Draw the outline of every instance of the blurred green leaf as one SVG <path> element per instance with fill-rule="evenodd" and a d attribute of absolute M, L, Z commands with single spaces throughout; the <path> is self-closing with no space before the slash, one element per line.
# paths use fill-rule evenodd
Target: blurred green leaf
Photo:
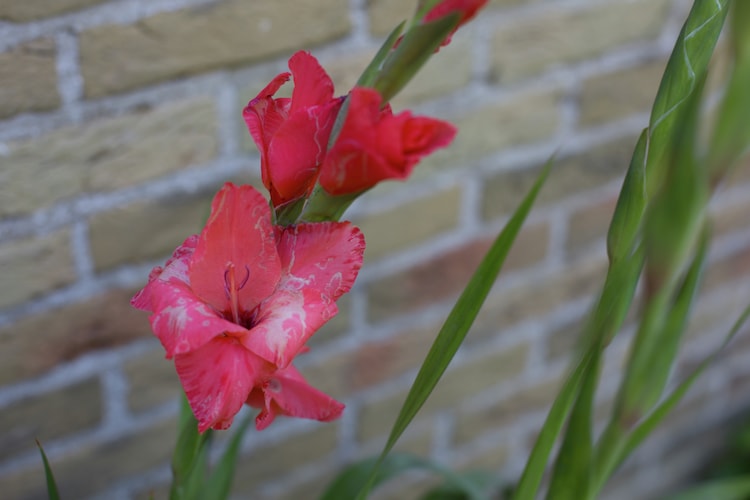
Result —
<path fill-rule="evenodd" d="M 55 479 L 46 455 L 40 442 L 36 439 L 36 443 L 41 455 L 43 463 L 45 474 L 48 496 L 49 500 L 59 500 L 60 496 L 58 490 Z"/>
<path fill-rule="evenodd" d="M 642 216 L 646 206 L 645 179 L 645 170 L 648 138 L 647 129 L 643 129 L 637 143 L 619 195 L 607 236 L 607 250 L 610 263 L 616 263 L 626 258 L 631 251 L 639 234 L 642 220 Z"/>
<path fill-rule="evenodd" d="M 646 305 L 629 357 L 626 370 L 616 401 L 613 417 L 626 427 L 632 422 L 636 422 L 660 399 L 664 381 L 674 361 L 679 341 L 691 306 L 707 245 L 707 235 L 703 231 L 707 209 L 709 187 L 705 171 L 700 168 L 693 151 L 700 116 L 702 88 L 704 80 L 700 80 L 678 114 L 682 120 L 675 125 L 669 148 L 665 149 L 666 181 L 656 194 L 651 205 L 644 215 L 644 242 L 646 250 Z M 678 289 L 686 274 L 695 279 L 683 282 L 688 288 L 683 295 Z M 690 258 L 699 255 L 690 269 Z"/>
<path fill-rule="evenodd" d="M 714 361 L 718 358 L 721 353 L 742 328 L 750 316 L 750 305 L 748 305 L 737 319 L 720 346 L 700 363 L 697 368 L 651 411 L 632 431 L 629 435 L 620 439 L 618 446 L 612 446 L 610 453 L 601 455 L 598 465 L 598 472 L 595 476 L 595 483 L 597 488 L 601 488 L 608 477 L 653 431 L 677 405 L 695 382 Z"/>
<path fill-rule="evenodd" d="M 370 458 L 354 463 L 343 470 L 334 480 L 320 498 L 320 500 L 337 500 L 354 498 L 357 493 L 361 493 L 362 485 L 368 482 L 373 488 L 411 470 L 419 469 L 428 470 L 442 477 L 448 486 L 462 493 L 467 500 L 487 500 L 482 488 L 483 483 L 470 476 L 464 476 L 453 471 L 449 468 L 445 467 L 434 461 L 405 453 L 395 453 L 385 457 L 375 458 Z"/>
<path fill-rule="evenodd" d="M 650 196 L 662 184 L 665 173 L 664 158 L 668 151 L 675 126 L 679 121 L 679 112 L 694 90 L 699 81 L 705 78 L 709 61 L 723 26 L 728 10 L 729 0 L 696 0 L 682 28 L 668 62 L 653 106 L 648 130 L 649 138 L 646 172 L 647 195 Z"/>
<path fill-rule="evenodd" d="M 471 470 L 458 474 L 472 484 L 476 486 L 477 490 L 485 493 L 484 499 L 489 498 L 495 498 L 495 494 L 501 492 L 505 482 L 497 474 L 487 471 Z M 468 500 L 467 494 L 462 487 L 454 482 L 446 482 L 428 491 L 419 500 Z"/>
<path fill-rule="evenodd" d="M 372 85 L 381 94 L 384 103 L 390 101 L 413 77 L 439 47 L 444 39 L 458 24 L 460 17 L 460 13 L 454 13 L 426 23 L 414 25 L 404 35 L 397 48 L 390 53 L 383 64 L 382 68 Z"/>
<path fill-rule="evenodd" d="M 228 498 L 234 476 L 236 460 L 239 453 L 242 440 L 253 418 L 247 416 L 236 428 L 232 437 L 218 462 L 209 476 L 204 489 L 202 498 L 209 498 L 217 500 L 223 500 Z"/>
<path fill-rule="evenodd" d="M 194 417 L 186 397 L 183 392 L 181 402 L 177 442 L 173 453 L 172 462 L 173 479 L 170 491 L 170 500 L 183 500 L 194 497 L 196 489 L 200 490 L 203 485 L 195 484 L 205 478 L 206 463 L 207 459 L 206 447 L 211 431 L 201 434 L 197 431 L 198 423 Z"/>
<path fill-rule="evenodd" d="M 709 482 L 690 487 L 677 494 L 667 496 L 664 500 L 747 500 L 750 496 L 750 477 L 745 476 L 741 477 L 723 479 Z"/>
<path fill-rule="evenodd" d="M 708 164 L 712 171 L 713 182 L 717 183 L 727 172 L 737 165 L 738 161 L 750 146 L 750 92 L 746 89 L 750 88 L 750 23 L 750 3 L 746 1 L 734 1 L 730 15 L 730 44 L 733 54 L 733 65 L 724 95 L 718 110 L 717 119 L 709 149 Z"/>
<path fill-rule="evenodd" d="M 592 351 L 592 357 L 583 376 L 582 386 L 568 421 L 568 426 L 556 460 L 547 496 L 551 500 L 583 500 L 590 497 L 591 489 L 591 462 L 593 454 L 592 432 L 593 426 L 593 411 L 594 399 L 600 370 L 602 350 L 596 347 Z"/>
<path fill-rule="evenodd" d="M 390 33 L 372 60 L 368 65 L 358 80 L 355 86 L 362 87 L 371 87 L 376 79 L 382 68 L 383 64 L 390 53 L 403 30 L 406 21 L 403 21 Z M 331 133 L 332 142 L 329 143 L 329 148 L 335 140 L 336 133 Z M 337 128 L 335 123 L 333 130 L 336 132 L 340 130 L 340 126 Z M 340 118 L 343 113 L 338 113 L 337 122 Z M 343 119 L 340 120 L 343 124 Z"/>
<path fill-rule="evenodd" d="M 380 456 L 379 461 L 384 459 L 427 399 L 443 374 L 463 341 L 497 277 L 517 235 L 551 169 L 552 163 L 550 158 L 534 184 L 505 226 L 474 273 L 445 322 L 432 345 L 419 371 L 393 427 L 387 442 Z M 370 480 L 358 497 L 363 499 L 369 490 Z"/>
<path fill-rule="evenodd" d="M 546 468 L 548 458 L 578 393 L 580 389 L 584 374 L 589 370 L 594 357 L 593 350 L 589 350 L 581 359 L 575 368 L 565 381 L 554 401 L 528 459 L 518 484 L 513 492 L 512 500 L 534 500 Z"/>

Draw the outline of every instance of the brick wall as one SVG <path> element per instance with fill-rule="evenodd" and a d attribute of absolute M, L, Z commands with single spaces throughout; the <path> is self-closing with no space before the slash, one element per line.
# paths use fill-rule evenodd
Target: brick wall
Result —
<path fill-rule="evenodd" d="M 23 0 L 0 0 L 0 490 L 6 498 L 40 498 L 45 484 L 33 438 L 44 441 L 65 498 L 146 498 L 151 490 L 163 497 L 170 477 L 168 459 L 174 440 L 178 386 L 172 366 L 149 331 L 145 314 L 130 309 L 128 298 L 184 237 L 201 229 L 212 193 L 226 179 L 257 184 L 259 159 L 239 113 L 297 49 L 310 49 L 330 72 L 342 93 L 351 86 L 390 28 L 411 13 L 412 3 L 399 0 Z M 359 201 L 349 214 L 368 236 L 367 261 L 353 292 L 341 301 L 341 314 L 313 339 L 314 348 L 299 364 L 312 383 L 348 404 L 344 417 L 333 425 L 283 419 L 262 433 L 248 433 L 235 487 L 238 497 L 265 499 L 312 498 L 345 462 L 378 450 L 437 328 L 499 228 L 551 152 L 560 158 L 487 304 L 450 371 L 399 446 L 459 467 L 484 466 L 509 479 L 516 477 L 565 368 L 578 326 L 606 269 L 603 235 L 637 134 L 643 126 L 664 65 L 689 3 L 685 0 L 494 0 L 476 21 L 464 28 L 393 104 L 454 121 L 461 131 L 453 146 L 424 162 L 409 182 L 381 186 Z M 706 459 L 724 422 L 750 403 L 750 343 L 745 335 L 723 362 L 699 383 L 682 408 L 626 467 L 614 482 L 610 497 L 645 495 L 682 480 Z M 714 344 L 750 296 L 750 164 L 726 185 L 715 205 L 717 238 L 706 283 L 684 355 L 686 367 Z M 614 343 L 601 391 L 600 414 L 605 415 L 625 352 L 625 336 Z M 411 498 L 425 483 L 420 475 L 387 487 L 378 498 Z"/>

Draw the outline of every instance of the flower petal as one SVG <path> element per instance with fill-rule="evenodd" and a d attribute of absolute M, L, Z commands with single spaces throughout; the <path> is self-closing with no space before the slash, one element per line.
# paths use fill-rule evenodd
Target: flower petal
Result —
<path fill-rule="evenodd" d="M 219 337 L 206 344 L 198 350 L 176 356 L 175 361 L 176 370 L 194 414 L 199 423 L 198 428 L 199 432 L 203 432 L 209 428 L 218 429 L 227 429 L 231 424 L 234 417 L 244 403 L 253 387 L 267 377 L 269 367 L 259 358 L 248 351 L 234 339 L 227 337 Z"/>
<path fill-rule="evenodd" d="M 291 365 L 285 369 L 277 371 L 250 394 L 247 403 L 252 406 L 261 408 L 261 412 L 256 418 L 256 429 L 262 430 L 269 426 L 278 415 L 312 419 L 324 422 L 328 422 L 340 418 L 345 406 L 321 391 L 309 385 L 296 368 Z"/>
<path fill-rule="evenodd" d="M 243 110 L 243 116 L 249 131 L 261 153 L 265 152 L 272 136 L 286 118 L 291 102 L 289 98 L 276 99 L 272 97 L 284 83 L 290 79 L 290 72 L 278 74 L 254 99 L 253 98 Z"/>
<path fill-rule="evenodd" d="M 191 235 L 180 246 L 176 248 L 171 257 L 167 261 L 164 267 L 158 266 L 154 267 L 149 275 L 147 285 L 134 296 L 131 300 L 131 305 L 138 309 L 149 311 L 153 311 L 152 298 L 152 291 L 153 283 L 158 279 L 164 282 L 175 282 L 189 284 L 188 271 L 188 264 L 198 240 L 198 235 Z"/>
<path fill-rule="evenodd" d="M 227 182 L 214 198 L 210 217 L 200 236 L 190 263 L 189 275 L 191 286 L 195 294 L 225 315 L 231 310 L 229 298 L 230 294 L 227 273 L 231 264 L 236 274 L 236 291 L 241 311 L 249 312 L 273 292 L 280 277 L 280 262 L 276 251 L 269 206 L 262 195 L 249 185 L 239 187 Z"/>
<path fill-rule="evenodd" d="M 223 318 L 216 311 L 194 294 L 187 285 L 156 280 L 152 285 L 151 292 L 154 313 L 149 319 L 152 329 L 161 342 L 165 349 L 167 358 L 193 351 L 203 346 L 214 338 L 223 334 L 241 335 L 247 333 L 247 329 Z"/>
<path fill-rule="evenodd" d="M 334 300 L 350 290 L 362 265 L 365 243 L 364 236 L 360 230 L 348 222 L 322 222 L 320 223 L 305 223 L 287 227 L 282 230 L 279 236 L 278 250 L 282 267 L 282 283 L 293 280 L 299 281 L 304 287 L 312 287 Z"/>
<path fill-rule="evenodd" d="M 325 104 L 333 98 L 334 85 L 330 77 L 319 63 L 316 58 L 306 51 L 298 51 L 289 60 L 289 65 L 294 81 L 294 88 L 290 113 L 313 106 Z"/>
<path fill-rule="evenodd" d="M 289 283 L 286 287 L 280 288 L 258 307 L 253 326 L 247 335 L 243 336 L 241 340 L 246 347 L 264 359 L 274 364 L 279 368 L 284 368 L 289 365 L 315 331 L 339 312 L 333 300 L 316 290 L 297 283 Z"/>
<path fill-rule="evenodd" d="M 285 122 L 279 127 L 268 148 L 268 177 L 275 191 L 273 202 L 275 207 L 284 203 L 304 196 L 310 192 L 317 178 L 319 166 L 323 159 L 331 132 L 342 101 L 337 98 L 319 106 L 315 106 L 293 112 Z"/>

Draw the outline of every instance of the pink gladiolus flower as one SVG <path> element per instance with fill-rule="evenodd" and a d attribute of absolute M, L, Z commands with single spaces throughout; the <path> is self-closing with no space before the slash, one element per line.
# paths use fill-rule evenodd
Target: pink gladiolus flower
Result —
<path fill-rule="evenodd" d="M 307 52 L 299 51 L 290 58 L 289 65 L 294 82 L 294 89 L 291 98 L 272 98 L 282 85 L 289 80 L 290 73 L 279 74 L 243 109 L 243 117 L 261 155 L 261 168 L 264 185 L 270 192 L 273 205 L 279 206 L 309 194 L 315 183 L 319 167 L 324 157 L 333 125 L 342 102 L 341 98 L 333 98 L 334 87 L 331 79 L 313 56 Z"/>
<path fill-rule="evenodd" d="M 301 224 L 284 228 L 272 226 L 269 205 L 253 187 L 227 184 L 215 195 L 209 220 L 201 233 L 187 238 L 162 268 L 157 266 L 150 274 L 148 284 L 130 301 L 135 307 L 152 312 L 150 324 L 166 351 L 167 358 L 174 359 L 177 372 L 202 432 L 209 428 L 226 429 L 244 403 L 261 408 L 255 424 L 259 430 L 268 426 L 278 414 L 329 421 L 341 415 L 343 405 L 308 384 L 291 364 L 296 355 L 306 351 L 305 343 L 316 330 L 337 313 L 336 300 L 351 288 L 361 265 L 365 244 L 361 232 L 349 223 L 326 222 Z"/>
<path fill-rule="evenodd" d="M 424 22 L 432 21 L 457 12 L 460 13 L 459 23 L 440 45 L 445 46 L 451 42 L 453 34 L 458 30 L 458 28 L 473 18 L 477 13 L 489 0 L 443 0 L 436 5 L 427 13 L 423 19 Z"/>
<path fill-rule="evenodd" d="M 349 95 L 349 108 L 344 123 L 335 143 L 326 156 L 322 166 L 319 181 L 321 185 L 329 194 L 340 195 L 357 192 L 370 188 L 380 181 L 388 179 L 405 179 L 422 157 L 441 147 L 447 146 L 455 136 L 457 130 L 450 123 L 427 117 L 414 116 L 407 110 L 394 116 L 388 104 L 381 111 L 382 99 L 378 92 L 367 88 L 354 88 Z"/>

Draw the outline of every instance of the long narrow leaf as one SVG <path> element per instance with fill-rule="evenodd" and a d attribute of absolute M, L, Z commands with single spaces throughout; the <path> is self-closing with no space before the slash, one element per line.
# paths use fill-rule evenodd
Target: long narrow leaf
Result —
<path fill-rule="evenodd" d="M 438 334 L 421 367 L 393 427 L 387 442 L 380 456 L 380 461 L 387 455 L 429 396 L 463 341 L 496 279 L 515 239 L 551 169 L 552 163 L 550 158 L 534 184 L 505 226 L 491 247 L 468 283 Z M 364 498 L 369 488 L 368 482 L 358 498 Z"/>
<path fill-rule="evenodd" d="M 372 85 L 381 95 L 384 102 L 390 101 L 414 76 L 433 54 L 445 38 L 458 24 L 460 17 L 457 12 L 423 24 L 414 25 L 405 33 L 398 46 L 386 59 L 380 72 L 374 80 Z"/>
<path fill-rule="evenodd" d="M 594 400 L 600 369 L 602 350 L 595 347 L 592 354 L 592 359 L 583 376 L 582 386 L 570 416 L 567 430 L 558 454 L 548 492 L 547 498 L 551 500 L 583 500 L 589 498 L 593 449 L 592 437 Z"/>
<path fill-rule="evenodd" d="M 222 500 L 228 498 L 234 476 L 236 459 L 239 453 L 242 440 L 249 426 L 252 421 L 252 417 L 246 417 L 236 429 L 222 456 L 211 473 L 206 483 L 205 490 L 205 495 L 209 495 L 211 499 Z"/>
<path fill-rule="evenodd" d="M 567 416 L 579 391 L 583 377 L 592 361 L 592 351 L 584 355 L 575 369 L 568 377 L 554 401 L 525 466 L 524 470 L 518 484 L 513 492 L 512 500 L 533 500 L 541 482 L 547 463 L 548 458 L 554 444 L 565 422 Z"/>
<path fill-rule="evenodd" d="M 652 194 L 663 181 L 664 171 L 664 158 L 668 150 L 674 127 L 679 121 L 679 113 L 700 80 L 705 78 L 709 61 L 723 26 L 728 10 L 729 0 L 696 0 L 682 28 L 668 62 L 652 110 L 649 126 L 649 143 L 646 172 L 648 193 Z"/>
<path fill-rule="evenodd" d="M 655 428 L 679 402 L 687 391 L 704 371 L 715 361 L 723 350 L 734 337 L 742 328 L 750 316 L 750 305 L 748 305 L 733 325 L 720 347 L 710 355 L 679 385 L 673 391 L 669 396 L 662 401 L 646 419 L 634 429 L 624 449 L 623 458 L 635 449 Z"/>
<path fill-rule="evenodd" d="M 47 487 L 48 496 L 49 500 L 59 500 L 60 496 L 58 490 L 55 479 L 46 455 L 40 442 L 36 439 L 36 443 L 41 455 L 45 472 L 46 483 Z"/>

